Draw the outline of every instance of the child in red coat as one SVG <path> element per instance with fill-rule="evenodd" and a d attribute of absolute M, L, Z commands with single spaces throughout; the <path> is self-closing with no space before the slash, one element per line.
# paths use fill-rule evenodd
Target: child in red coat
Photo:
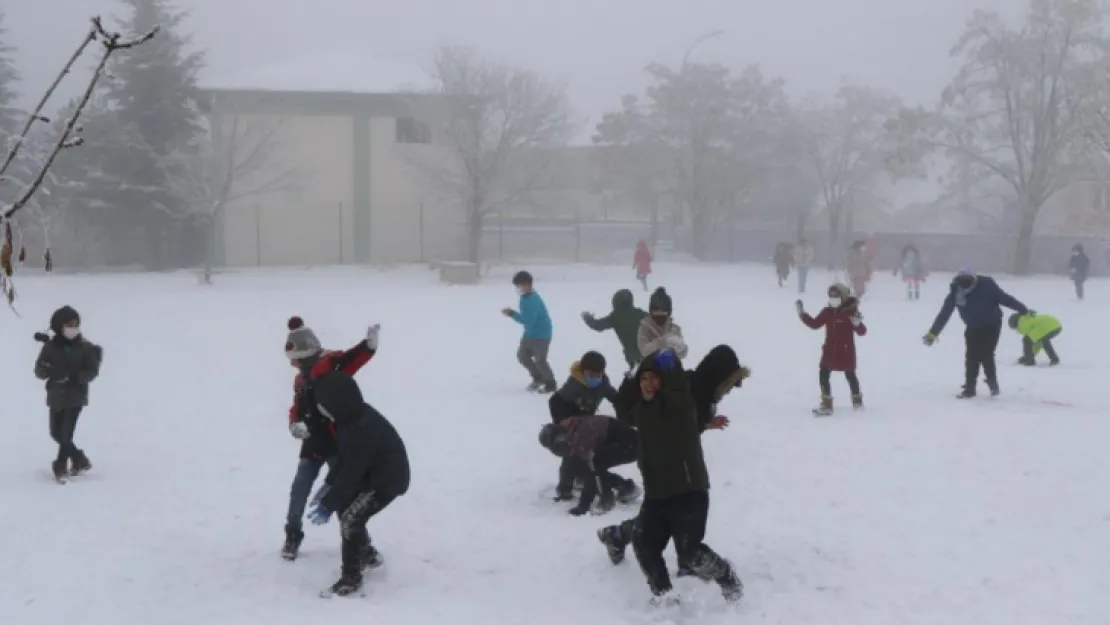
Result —
<path fill-rule="evenodd" d="M 800 299 L 796 303 L 797 312 L 803 323 L 812 329 L 826 328 L 826 336 L 820 363 L 819 379 L 822 396 L 820 407 L 814 410 L 814 414 L 820 416 L 832 415 L 833 403 L 830 384 L 831 371 L 843 371 L 852 393 L 853 408 L 862 409 L 863 401 L 856 372 L 855 335 L 863 336 L 868 332 L 858 308 L 858 302 L 847 286 L 837 283 L 828 288 L 829 303 L 815 318 L 806 313 Z"/>
<path fill-rule="evenodd" d="M 646 279 L 651 272 L 652 255 L 645 240 L 641 238 L 638 242 L 634 257 L 633 267 L 637 270 L 637 278 L 642 284 L 646 292 L 649 288 Z"/>

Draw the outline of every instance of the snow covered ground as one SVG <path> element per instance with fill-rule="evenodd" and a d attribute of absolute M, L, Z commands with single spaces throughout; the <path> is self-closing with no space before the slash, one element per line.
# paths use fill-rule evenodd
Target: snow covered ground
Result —
<path fill-rule="evenodd" d="M 507 268 L 477 287 L 444 287 L 424 268 L 381 272 L 337 269 L 224 275 L 206 289 L 188 275 L 60 276 L 20 279 L 23 320 L 5 315 L 0 325 L 5 412 L 0 447 L 3 511 L 0 515 L 0 624 L 301 625 L 312 622 L 407 625 L 652 623 L 645 581 L 632 560 L 612 568 L 594 530 L 632 514 L 634 508 L 575 519 L 539 495 L 555 478 L 557 462 L 535 440 L 547 416 L 545 400 L 522 391 L 527 379 L 513 359 L 520 328 L 498 312 L 516 303 Z M 1110 612 L 1110 464 L 1106 321 L 1110 283 L 1092 282 L 1088 302 L 1078 303 L 1065 279 L 1000 279 L 1002 285 L 1030 306 L 1062 318 L 1061 367 L 1017 368 L 1020 338 L 1007 328 L 999 351 L 1002 398 L 959 402 L 953 398 L 962 377 L 962 323 L 955 317 L 938 345 L 927 350 L 920 341 L 940 304 L 945 277 L 931 279 L 920 302 L 905 302 L 900 282 L 881 274 L 863 308 L 871 333 L 858 342 L 867 412 L 814 419 L 821 334 L 804 328 L 793 313 L 794 289 L 777 289 L 769 267 L 661 266 L 655 275 L 674 295 L 675 313 L 697 358 L 718 342 L 730 342 L 755 373 L 747 385 L 721 403 L 734 427 L 704 436 L 713 485 L 708 543 L 736 564 L 748 590 L 740 607 L 726 608 L 715 587 L 679 579 L 680 590 L 696 594 L 700 624 L 767 623 L 786 625 L 1102 625 Z M 406 438 L 413 466 L 413 489 L 369 525 L 388 565 L 368 578 L 368 597 L 322 601 L 316 591 L 334 581 L 339 566 L 336 524 L 309 529 L 300 561 L 279 559 L 287 494 L 298 451 L 285 426 L 293 374 L 282 353 L 286 318 L 299 313 L 330 348 L 357 342 L 369 323 L 382 322 L 382 351 L 359 375 L 364 391 Z M 105 365 L 76 437 L 95 465 L 91 474 L 59 487 L 47 475 L 55 449 L 48 437 L 43 390 L 30 373 L 38 345 L 31 340 L 56 305 L 78 306 L 88 336 L 105 347 Z M 613 290 L 634 285 L 629 270 L 555 265 L 533 269 L 557 325 L 551 360 L 560 373 L 585 350 L 600 347 L 617 370 L 622 358 L 614 335 L 591 333 L 577 317 L 583 309 L 605 313 Z M 817 273 L 805 302 L 818 310 L 829 277 Z M 833 386 L 841 406 L 849 397 L 842 377 Z"/>

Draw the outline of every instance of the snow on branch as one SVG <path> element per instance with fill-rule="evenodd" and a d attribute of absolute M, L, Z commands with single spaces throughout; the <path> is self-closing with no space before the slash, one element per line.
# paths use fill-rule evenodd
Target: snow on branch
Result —
<path fill-rule="evenodd" d="M 82 130 L 78 123 L 79 117 L 91 98 L 97 84 L 111 56 L 118 51 L 131 49 L 152 39 L 159 30 L 158 26 L 144 35 L 134 38 L 124 38 L 122 34 L 105 30 L 100 17 L 93 17 L 89 31 L 83 37 L 79 46 L 42 96 L 18 135 L 12 143 L 8 153 L 0 167 L 0 181 L 4 180 L 8 171 L 16 160 L 30 132 L 36 123 L 51 123 L 43 114 L 43 110 L 57 88 L 92 43 L 99 42 L 103 48 L 99 61 L 77 105 L 52 148 L 38 166 L 38 171 L 14 201 L 0 213 L 0 223 L 3 227 L 3 241 L 0 247 L 0 292 L 8 302 L 9 306 L 13 306 L 16 294 L 11 278 L 14 270 L 12 260 L 14 249 L 12 218 L 30 202 L 45 180 L 57 156 L 62 150 L 80 146 L 83 142 L 80 134 Z M 51 264 L 50 252 L 47 248 L 44 259 L 49 270 Z"/>

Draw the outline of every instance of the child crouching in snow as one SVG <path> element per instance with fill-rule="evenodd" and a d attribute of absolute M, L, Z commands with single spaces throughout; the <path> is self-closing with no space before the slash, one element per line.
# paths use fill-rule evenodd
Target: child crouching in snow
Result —
<path fill-rule="evenodd" d="M 577 505 L 569 510 L 570 515 L 580 516 L 589 511 L 594 500 L 600 492 L 598 512 L 603 513 L 612 509 L 616 501 L 631 503 L 639 496 L 640 490 L 633 480 L 623 478 L 609 470 L 614 467 L 635 462 L 638 457 L 638 439 L 634 429 L 612 417 L 594 415 L 571 416 L 557 423 L 547 424 L 541 430 L 539 441 L 541 445 L 563 460 L 567 478 L 577 477 L 583 479 L 583 488 Z"/>
<path fill-rule="evenodd" d="M 608 400 L 615 410 L 620 410 L 617 390 L 613 387 L 605 373 L 606 363 L 604 356 L 595 351 L 588 351 L 577 361 L 571 365 L 570 374 L 565 382 L 551 397 L 548 403 L 552 423 L 557 425 L 572 417 L 581 416 L 591 416 L 596 414 L 603 400 Z M 564 458 L 559 471 L 559 480 L 556 490 L 555 501 L 566 501 L 573 498 L 574 481 L 582 476 L 577 474 L 569 459 Z"/>
<path fill-rule="evenodd" d="M 1023 336 L 1023 356 L 1018 360 L 1018 364 L 1026 366 L 1034 366 L 1036 355 L 1043 350 L 1049 358 L 1050 365 L 1054 366 L 1059 364 L 1059 359 L 1052 342 L 1062 331 L 1062 324 L 1056 317 L 1042 313 L 1030 313 L 1025 314 L 1017 313 L 1012 314 L 1008 320 L 1008 326 Z"/>
<path fill-rule="evenodd" d="M 831 392 L 830 375 L 832 371 L 843 371 L 852 393 L 852 406 L 857 409 L 864 407 L 856 370 L 855 335 L 863 336 L 868 332 L 858 308 L 858 302 L 846 285 L 838 283 L 828 288 L 829 303 L 815 318 L 806 313 L 801 299 L 796 302 L 797 313 L 804 324 L 813 329 L 825 328 L 826 335 L 819 367 L 819 382 L 822 395 L 819 408 L 814 410 L 815 415 L 826 416 L 833 414 L 833 401 Z"/>

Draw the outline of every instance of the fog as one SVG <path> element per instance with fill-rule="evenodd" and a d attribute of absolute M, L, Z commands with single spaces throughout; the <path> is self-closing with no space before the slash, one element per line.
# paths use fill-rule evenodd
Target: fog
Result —
<path fill-rule="evenodd" d="M 280 5 L 260 0 L 180 0 L 169 5 L 189 15 L 172 30 L 205 58 L 194 79 L 201 89 L 364 92 L 427 91 L 492 100 L 492 93 L 460 93 L 445 75 L 444 50 L 472 49 L 469 68 L 476 75 L 495 66 L 528 74 L 533 93 L 550 94 L 545 133 L 527 131 L 476 145 L 471 156 L 440 138 L 460 135 L 460 113 L 418 119 L 440 149 L 434 158 L 401 145 L 392 157 L 405 172 L 379 173 L 404 188 L 384 199 L 334 177 L 347 163 L 328 165 L 293 142 L 316 141 L 329 130 L 283 119 L 270 129 L 235 127 L 249 138 L 281 136 L 263 150 L 272 162 L 236 165 L 236 156 L 203 151 L 200 135 L 180 138 L 158 169 L 174 181 L 132 171 L 121 175 L 120 189 L 175 187 L 173 202 L 106 191 L 94 199 L 64 189 L 92 189 L 85 162 L 106 160 L 108 143 L 128 151 L 127 131 L 151 144 L 150 133 L 129 122 L 59 159 L 58 190 L 46 183 L 24 220 L 28 240 L 45 247 L 44 215 L 54 211 L 54 240 L 82 241 L 82 252 L 59 252 L 65 266 L 134 265 L 155 268 L 217 264 L 244 265 L 544 258 L 596 262 L 625 257 L 642 237 L 664 255 L 710 260 L 768 262 L 775 244 L 810 235 L 824 264 L 840 266 L 849 243 L 869 237 L 878 242 L 880 264 L 894 265 L 904 244 L 917 242 L 940 265 L 985 267 L 994 270 L 1055 271 L 1081 233 L 1094 245 L 1110 225 L 1101 216 L 1074 218 L 1055 206 L 1077 201 L 1101 207 L 1110 195 L 1089 187 L 1103 170 L 1067 158 L 1069 183 L 1030 190 L 1045 174 L 1001 175 L 1011 162 L 987 163 L 966 146 L 944 145 L 944 112 L 935 108 L 964 61 L 949 54 L 976 9 L 995 11 L 1018 25 L 1030 6 L 1017 0 L 845 1 L 786 0 L 759 4 L 703 0 L 680 3 L 656 1 L 420 0 L 393 4 L 327 0 Z M 30 2 L 4 0 L 5 42 L 14 47 L 19 107 L 30 107 L 55 76 L 95 14 L 125 19 L 139 1 L 61 0 Z M 631 138 L 597 125 L 629 94 L 637 94 L 666 126 L 656 138 Z M 212 199 L 210 178 L 179 194 L 183 176 L 191 180 L 218 160 L 238 188 L 280 170 L 284 181 Z M 482 188 L 458 189 L 458 169 L 427 173 L 453 157 L 458 162 L 480 161 L 493 173 Z M 84 60 L 50 103 L 49 115 L 81 92 L 94 63 Z M 226 134 L 229 116 L 207 99 L 200 106 L 207 142 Z M 149 203 L 169 214 L 156 237 L 149 223 L 125 238 L 118 223 L 136 224 Z M 755 83 L 760 93 L 713 102 L 712 80 L 736 90 Z M 830 178 L 819 161 L 870 162 Z M 686 103 L 651 101 L 651 88 L 663 85 Z M 616 152 L 579 157 L 595 137 Z M 525 119 L 527 111 L 490 110 L 482 118 Z M 106 205 L 135 213 L 126 217 L 88 217 Z M 710 134 L 696 146 L 680 133 L 695 125 Z M 847 132 L 869 110 L 868 139 Z M 744 97 L 761 111 L 714 118 L 723 108 L 745 110 Z M 983 95 L 967 93 L 954 106 L 983 106 Z M 669 78 L 644 71 L 653 62 L 679 73 Z M 110 94 L 85 113 L 113 112 Z M 1103 150 L 1091 147 L 1083 162 L 1103 161 Z M 301 238 L 314 252 L 287 252 Z M 290 162 L 288 152 L 301 152 L 305 162 Z M 827 153 L 838 138 L 842 157 Z M 484 139 L 489 129 L 465 130 Z M 640 113 L 627 108 L 624 123 Z"/>

